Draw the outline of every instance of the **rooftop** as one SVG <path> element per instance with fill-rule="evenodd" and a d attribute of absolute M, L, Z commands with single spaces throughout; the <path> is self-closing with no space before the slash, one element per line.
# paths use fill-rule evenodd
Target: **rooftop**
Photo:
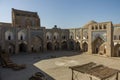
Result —
<path fill-rule="evenodd" d="M 37 15 L 37 12 L 28 11 L 22 10 L 20 10 L 12 8 L 12 11 L 16 13 L 21 13 L 28 14 L 32 14 Z"/>
<path fill-rule="evenodd" d="M 0 22 L 0 26 L 4 27 L 7 26 L 11 27 L 11 23 Z"/>

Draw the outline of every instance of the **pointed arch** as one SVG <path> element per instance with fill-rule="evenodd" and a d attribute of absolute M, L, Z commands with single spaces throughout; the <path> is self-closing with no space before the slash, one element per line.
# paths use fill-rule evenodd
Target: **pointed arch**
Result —
<path fill-rule="evenodd" d="M 70 50 L 74 50 L 74 41 L 71 41 L 70 40 L 69 45 Z"/>
<path fill-rule="evenodd" d="M 47 32 L 46 35 L 47 40 L 48 40 L 52 39 L 52 33 L 51 32 Z"/>
<path fill-rule="evenodd" d="M 10 55 L 15 54 L 15 45 L 14 44 L 10 42 L 6 42 L 6 45 L 5 43 L 7 51 Z"/>
<path fill-rule="evenodd" d="M 27 44 L 23 43 L 20 43 L 19 46 L 19 52 L 27 52 Z"/>
<path fill-rule="evenodd" d="M 59 38 L 59 34 L 60 33 L 56 32 L 52 35 L 54 35 L 54 38 L 55 40 Z"/>
<path fill-rule="evenodd" d="M 14 35 L 13 32 L 8 30 L 8 31 L 5 32 L 5 40 L 13 40 L 14 39 Z"/>
<path fill-rule="evenodd" d="M 83 52 L 87 52 L 88 50 L 88 44 L 89 43 L 85 42 L 82 44 L 82 48 Z"/>
<path fill-rule="evenodd" d="M 97 53 L 101 50 L 99 50 L 101 45 L 105 42 L 99 35 L 92 43 L 92 53 L 97 54 L 99 54 Z"/>
<path fill-rule="evenodd" d="M 53 48 L 53 47 L 51 42 L 48 42 L 47 45 L 47 50 L 51 51 Z"/>
<path fill-rule="evenodd" d="M 27 33 L 26 32 L 25 30 L 22 30 L 18 32 L 18 40 L 25 40 L 26 38 Z"/>
<path fill-rule="evenodd" d="M 57 41 L 53 44 L 55 45 L 54 48 L 55 50 L 59 50 L 59 43 Z"/>
<path fill-rule="evenodd" d="M 80 43 L 81 42 L 76 42 L 76 50 L 79 51 L 81 50 Z"/>
<path fill-rule="evenodd" d="M 61 49 L 63 50 L 67 50 L 68 48 L 67 42 L 65 41 L 64 40 L 61 44 Z"/>
<path fill-rule="evenodd" d="M 42 52 L 43 50 L 43 41 L 41 37 L 36 35 L 37 36 L 32 37 L 32 38 L 31 42 L 34 42 L 32 43 L 31 44 L 31 50 L 33 52 Z"/>
<path fill-rule="evenodd" d="M 116 57 L 120 57 L 120 44 L 116 44 L 114 47 L 114 56 Z"/>

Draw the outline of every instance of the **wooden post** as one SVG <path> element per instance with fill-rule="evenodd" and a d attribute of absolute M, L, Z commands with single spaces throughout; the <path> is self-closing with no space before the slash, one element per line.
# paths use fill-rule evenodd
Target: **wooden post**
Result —
<path fill-rule="evenodd" d="M 74 80 L 73 75 L 73 68 L 72 71 L 72 80 Z"/>

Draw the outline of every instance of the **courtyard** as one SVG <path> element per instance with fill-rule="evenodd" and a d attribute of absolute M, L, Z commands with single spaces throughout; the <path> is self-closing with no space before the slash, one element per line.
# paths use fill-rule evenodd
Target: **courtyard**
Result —
<path fill-rule="evenodd" d="M 96 55 L 92 55 L 85 53 L 80 54 L 80 52 L 68 51 L 57 51 L 59 52 L 53 51 L 54 52 L 37 53 L 28 54 L 30 53 L 24 53 L 18 54 L 11 56 L 12 61 L 18 64 L 26 64 L 27 68 L 19 71 L 13 71 L 12 69 L 8 68 L 2 68 L 0 65 L 0 74 L 1 80 L 27 80 L 36 72 L 41 72 L 45 75 L 48 80 L 71 80 L 72 73 L 70 68 L 69 70 L 69 67 L 72 66 L 84 64 L 90 62 L 94 62 L 100 64 L 102 64 L 106 66 L 111 68 L 120 70 L 120 59 L 119 57 L 115 58 L 117 57 L 105 57 Z"/>

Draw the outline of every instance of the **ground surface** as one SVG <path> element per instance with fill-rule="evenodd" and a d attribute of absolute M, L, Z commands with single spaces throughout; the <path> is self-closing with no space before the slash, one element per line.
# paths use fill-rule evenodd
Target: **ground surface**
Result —
<path fill-rule="evenodd" d="M 89 62 L 94 62 L 100 64 L 102 64 L 109 67 L 120 70 L 120 58 L 112 58 L 104 57 L 96 55 L 91 55 L 84 53 L 85 54 L 81 54 L 77 52 L 61 51 L 57 52 L 53 52 L 38 54 L 18 54 L 11 57 L 12 61 L 18 64 L 26 64 L 27 66 L 27 68 L 19 71 L 13 71 L 12 69 L 8 68 L 4 68 L 0 67 L 0 74 L 1 80 L 28 80 L 28 78 L 34 74 L 36 72 L 43 72 L 46 76 L 48 79 L 49 80 L 71 80 L 71 70 L 68 68 L 71 66 L 77 65 L 81 65 Z"/>

